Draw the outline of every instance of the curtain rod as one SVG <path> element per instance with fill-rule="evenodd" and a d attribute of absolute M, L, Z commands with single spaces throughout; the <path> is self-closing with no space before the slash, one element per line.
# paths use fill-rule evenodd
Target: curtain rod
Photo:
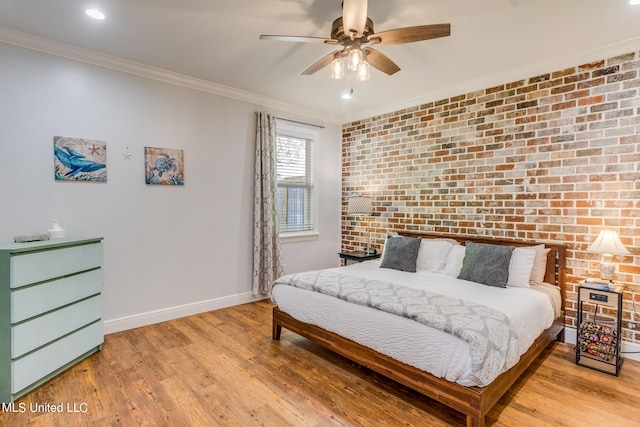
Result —
<path fill-rule="evenodd" d="M 304 122 L 290 119 L 274 116 L 274 118 L 280 120 L 294 123 L 311 126 L 323 129 L 326 127 L 323 125 L 321 125 L 309 123 Z"/>

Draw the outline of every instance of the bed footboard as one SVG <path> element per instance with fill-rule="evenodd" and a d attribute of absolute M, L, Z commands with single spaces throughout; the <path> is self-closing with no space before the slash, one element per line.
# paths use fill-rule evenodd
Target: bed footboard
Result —
<path fill-rule="evenodd" d="M 272 318 L 272 335 L 274 340 L 280 340 L 282 327 L 309 339 L 349 359 L 466 415 L 466 427 L 484 427 L 486 414 L 529 366 L 564 330 L 564 316 L 559 317 L 551 327 L 542 333 L 516 365 L 485 387 L 466 387 L 437 377 L 391 358 L 343 337 L 313 325 L 302 322 L 274 307 Z"/>

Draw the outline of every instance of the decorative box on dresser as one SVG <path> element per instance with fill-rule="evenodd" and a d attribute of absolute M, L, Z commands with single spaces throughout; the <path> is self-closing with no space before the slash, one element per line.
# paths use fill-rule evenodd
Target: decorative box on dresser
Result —
<path fill-rule="evenodd" d="M 37 242 L 0 244 L 0 402 L 7 403 L 17 399 L 66 369 L 100 349 L 103 342 L 102 301 L 103 274 L 102 269 L 102 238 L 61 238 Z"/>

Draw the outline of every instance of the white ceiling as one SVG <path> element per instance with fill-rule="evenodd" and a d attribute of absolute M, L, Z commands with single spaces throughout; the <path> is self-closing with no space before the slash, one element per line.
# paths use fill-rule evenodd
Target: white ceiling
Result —
<path fill-rule="evenodd" d="M 259 34 L 279 34 L 330 37 L 331 22 L 341 14 L 341 0 L 0 0 L 0 40 L 28 46 L 33 40 L 15 35 L 33 35 L 151 66 L 232 88 L 261 100 L 268 106 L 271 101 L 281 109 L 339 123 L 528 77 L 616 54 L 640 49 L 640 6 L 630 6 L 627 0 L 369 0 L 369 15 L 377 32 L 401 27 L 426 24 L 451 23 L 451 37 L 402 45 L 386 46 L 377 48 L 400 66 L 401 71 L 390 77 L 374 69 L 370 81 L 332 80 L 326 68 L 311 76 L 300 75 L 306 68 L 333 50 L 333 46 L 259 40 Z M 87 7 L 100 8 L 108 17 L 103 21 L 94 21 L 83 15 Z M 354 99 L 341 100 L 340 93 L 354 89 Z"/>

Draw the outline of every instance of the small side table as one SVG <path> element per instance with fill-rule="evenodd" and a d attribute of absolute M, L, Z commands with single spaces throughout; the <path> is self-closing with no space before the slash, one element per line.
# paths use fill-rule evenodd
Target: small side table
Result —
<path fill-rule="evenodd" d="M 340 252 L 339 255 L 341 259 L 344 259 L 344 265 L 348 265 L 365 261 L 372 260 L 380 258 L 381 254 L 378 253 L 374 254 L 370 254 L 361 250 L 359 251 Z"/>
<path fill-rule="evenodd" d="M 618 376 L 623 359 L 620 355 L 621 345 L 621 320 L 623 292 L 624 285 L 617 285 L 609 289 L 599 289 L 583 284 L 578 289 L 578 320 L 576 354 L 576 363 L 613 375 Z M 598 307 L 606 307 L 607 314 L 598 313 Z"/>

